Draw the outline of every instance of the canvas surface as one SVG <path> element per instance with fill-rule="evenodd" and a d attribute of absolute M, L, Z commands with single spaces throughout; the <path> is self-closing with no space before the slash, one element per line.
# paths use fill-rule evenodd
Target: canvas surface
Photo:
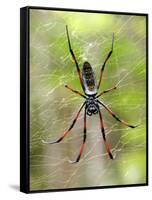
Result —
<path fill-rule="evenodd" d="M 87 13 L 58 11 L 46 10 L 30 9 L 30 98 L 30 190 L 40 190 L 89 187 L 134 184 L 141 184 L 146 182 L 146 16 Z M 71 132 L 61 143 L 55 144 L 43 144 L 41 140 L 53 141 L 61 137 L 71 124 L 84 99 L 73 93 L 63 86 L 65 83 L 74 89 L 83 92 L 81 87 L 76 68 L 69 51 L 65 26 L 68 25 L 71 42 L 72 46 L 81 69 L 83 64 L 86 60 L 90 63 L 96 75 L 96 79 L 98 82 L 101 67 L 111 47 L 112 35 L 114 33 L 114 42 L 113 53 L 108 61 L 104 71 L 103 78 L 99 91 L 102 91 L 117 85 L 117 89 L 108 93 L 99 98 L 116 113 L 120 118 L 126 120 L 129 124 L 139 125 L 136 129 L 131 129 L 121 124 L 113 118 L 109 114 L 103 107 L 101 107 L 107 139 L 115 160 L 110 160 L 106 152 L 100 128 L 98 114 L 87 118 L 87 138 L 83 153 L 79 163 L 71 164 L 67 161 L 76 159 L 83 139 L 83 121 L 84 111 L 82 111 L 78 120 Z"/>

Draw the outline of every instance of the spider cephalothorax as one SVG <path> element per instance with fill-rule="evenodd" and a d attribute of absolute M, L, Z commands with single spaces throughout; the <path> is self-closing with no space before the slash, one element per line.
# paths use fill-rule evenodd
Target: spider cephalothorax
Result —
<path fill-rule="evenodd" d="M 84 62 L 82 72 L 81 74 L 80 70 L 79 65 L 76 58 L 71 46 L 70 39 L 68 31 L 68 26 L 66 26 L 66 30 L 69 48 L 72 58 L 75 63 L 77 70 L 79 78 L 84 94 L 78 91 L 74 90 L 70 87 L 67 85 L 64 86 L 67 88 L 85 99 L 84 103 L 81 106 L 72 123 L 68 130 L 64 132 L 64 133 L 60 138 L 55 141 L 51 142 L 45 141 L 43 139 L 43 143 L 51 144 L 58 143 L 63 140 L 64 137 L 69 134 L 71 130 L 75 124 L 83 108 L 84 108 L 84 129 L 83 133 L 84 133 L 83 137 L 83 141 L 80 148 L 79 153 L 75 161 L 71 161 L 69 162 L 74 163 L 79 162 L 80 159 L 83 151 L 84 145 L 86 141 L 86 134 L 87 130 L 86 123 L 86 115 L 90 116 L 93 114 L 99 114 L 100 122 L 100 127 L 102 134 L 106 150 L 110 158 L 113 159 L 113 156 L 110 150 L 109 144 L 107 143 L 103 120 L 102 115 L 100 110 L 100 106 L 101 106 L 106 109 L 108 113 L 119 122 L 131 128 L 135 128 L 136 126 L 131 125 L 126 122 L 125 121 L 120 119 L 111 109 L 102 102 L 98 100 L 98 98 L 106 93 L 107 93 L 116 89 L 116 86 L 101 92 L 98 95 L 98 90 L 100 86 L 104 69 L 106 64 L 112 53 L 113 52 L 114 34 L 113 35 L 112 40 L 112 44 L 111 49 L 108 54 L 101 68 L 98 84 L 96 82 L 95 74 L 89 62 Z"/>
<path fill-rule="evenodd" d="M 98 113 L 98 109 L 99 109 L 97 100 L 95 100 L 95 98 L 91 96 L 87 98 L 86 103 L 86 111 L 87 115 L 91 116 L 93 114 L 97 114 Z"/>

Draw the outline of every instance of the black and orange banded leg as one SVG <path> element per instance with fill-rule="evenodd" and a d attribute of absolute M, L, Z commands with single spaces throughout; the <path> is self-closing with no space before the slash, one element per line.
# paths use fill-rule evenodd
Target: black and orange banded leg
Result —
<path fill-rule="evenodd" d="M 78 91 L 72 89 L 72 88 L 65 84 L 65 87 L 72 91 L 73 92 L 79 95 L 80 96 L 84 97 L 86 100 L 86 96 L 81 93 Z"/>
<path fill-rule="evenodd" d="M 131 125 L 118 117 L 115 113 L 113 113 L 111 109 L 106 106 L 106 105 L 102 103 L 98 100 L 97 100 L 99 104 L 101 104 L 109 113 L 112 117 L 113 117 L 118 121 L 124 125 L 125 125 L 131 128 L 135 128 L 139 125 L 134 125 L 136 126 L 132 125 Z"/>
<path fill-rule="evenodd" d="M 108 54 L 102 66 L 100 73 L 99 83 L 98 84 L 97 89 L 99 89 L 101 82 L 103 74 L 103 73 L 106 63 L 110 57 L 113 51 L 114 35 L 114 34 L 113 32 L 112 40 L 112 44 L 111 49 Z"/>
<path fill-rule="evenodd" d="M 105 131 L 103 121 L 102 115 L 100 109 L 99 110 L 100 124 L 100 126 L 103 138 L 106 149 L 107 152 L 110 158 L 113 159 L 113 156 L 110 150 L 110 147 L 106 140 Z"/>
<path fill-rule="evenodd" d="M 77 70 L 81 85 L 84 91 L 84 84 L 83 86 L 82 76 L 81 75 L 79 66 L 74 53 L 72 49 L 70 39 L 68 30 L 68 26 L 66 24 L 66 31 L 68 40 L 69 50 L 75 63 Z"/>
<path fill-rule="evenodd" d="M 78 112 L 71 125 L 68 130 L 64 132 L 64 133 L 60 138 L 55 141 L 51 142 L 43 140 L 42 141 L 43 143 L 48 144 L 53 144 L 61 142 L 64 138 L 66 136 L 70 133 L 71 130 L 74 126 L 79 116 L 82 109 L 86 103 L 85 101 L 82 106 L 80 108 Z"/>
<path fill-rule="evenodd" d="M 82 143 L 80 148 L 79 155 L 77 157 L 75 161 L 68 161 L 73 164 L 74 163 L 80 162 L 79 161 L 80 159 L 83 151 L 86 140 L 86 130 L 87 132 L 86 127 L 86 109 L 85 107 L 84 120 L 84 130 L 83 139 L 83 143 Z"/>
<path fill-rule="evenodd" d="M 103 91 L 96 96 L 96 98 L 97 98 L 103 95 L 104 94 L 114 90 L 118 88 L 115 86 L 113 87 L 108 89 L 104 91 Z"/>

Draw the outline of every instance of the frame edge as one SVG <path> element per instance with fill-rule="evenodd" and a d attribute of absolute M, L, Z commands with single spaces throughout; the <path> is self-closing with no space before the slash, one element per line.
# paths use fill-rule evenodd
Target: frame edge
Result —
<path fill-rule="evenodd" d="M 20 191 L 25 193 L 29 193 L 29 146 L 28 148 L 29 142 L 29 102 L 28 98 L 29 94 L 29 60 L 28 62 L 29 54 L 29 49 L 28 45 L 29 39 L 29 33 L 28 29 L 29 23 L 29 18 L 28 11 L 29 13 L 28 7 L 22 7 L 24 8 L 20 8 Z"/>

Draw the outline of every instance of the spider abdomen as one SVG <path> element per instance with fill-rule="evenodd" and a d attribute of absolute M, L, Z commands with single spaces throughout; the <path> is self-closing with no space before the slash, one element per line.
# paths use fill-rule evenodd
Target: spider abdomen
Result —
<path fill-rule="evenodd" d="M 97 92 L 97 88 L 95 76 L 94 72 L 90 64 L 91 63 L 85 62 L 84 62 L 83 66 L 82 75 L 84 86 L 85 93 L 88 95 L 95 95 Z"/>

